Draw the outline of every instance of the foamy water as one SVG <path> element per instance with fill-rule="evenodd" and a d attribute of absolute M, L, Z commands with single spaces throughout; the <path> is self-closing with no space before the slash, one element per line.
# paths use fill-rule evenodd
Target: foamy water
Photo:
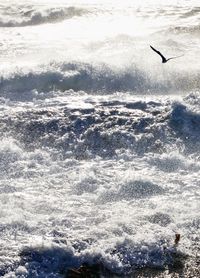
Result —
<path fill-rule="evenodd" d="M 63 277 L 61 273 L 66 272 L 69 267 L 78 267 L 83 263 L 101 263 L 114 273 L 125 275 L 140 267 L 161 268 L 166 269 L 172 265 L 176 256 L 182 260 L 195 258 L 199 250 L 200 198 L 200 125 L 199 58 L 200 52 L 199 25 L 200 9 L 197 1 L 162 1 L 151 0 L 140 3 L 136 1 L 58 1 L 49 0 L 35 1 L 6 1 L 0 4 L 0 133 L 1 137 L 0 154 L 0 277 Z M 163 65 L 159 56 L 150 49 L 150 44 L 159 49 L 167 56 L 185 55 Z M 173 247 L 175 233 L 181 233 L 181 240 L 178 247 Z"/>

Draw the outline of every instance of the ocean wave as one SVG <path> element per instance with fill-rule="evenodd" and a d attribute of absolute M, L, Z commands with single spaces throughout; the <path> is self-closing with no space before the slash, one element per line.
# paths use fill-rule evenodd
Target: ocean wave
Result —
<path fill-rule="evenodd" d="M 170 123 L 174 128 L 175 126 L 176 132 L 178 132 L 189 140 L 189 138 L 193 137 L 200 138 L 200 113 L 198 112 L 191 111 L 188 107 L 183 104 L 179 103 L 175 103 L 173 107 L 172 113 L 171 116 Z"/>
<path fill-rule="evenodd" d="M 190 7 L 188 11 L 187 9 L 186 11 L 181 13 L 180 18 L 186 18 L 194 16 L 199 16 L 200 11 L 200 7 Z"/>
<path fill-rule="evenodd" d="M 82 240 L 78 245 L 76 240 L 76 248 L 73 248 L 73 243 L 71 244 L 59 246 L 55 244 L 48 245 L 41 247 L 42 246 L 29 247 L 23 248 L 20 254 L 21 259 L 20 266 L 16 266 L 16 272 L 20 270 L 21 275 L 30 275 L 33 273 L 37 275 L 43 275 L 44 277 L 56 274 L 60 272 L 66 275 L 69 274 L 69 269 L 74 267 L 77 268 L 83 264 L 89 266 L 96 265 L 95 277 L 99 272 L 99 276 L 104 273 L 107 277 L 114 277 L 115 274 L 124 275 L 132 273 L 139 268 L 149 267 L 149 269 L 164 269 L 168 267 L 172 267 L 178 261 L 183 263 L 187 257 L 185 254 L 179 251 L 175 247 L 163 248 L 167 244 L 162 240 L 157 238 L 157 243 L 150 243 L 144 242 L 141 243 L 134 241 L 130 236 L 125 239 L 118 240 L 115 245 L 109 248 L 104 246 L 102 248 L 95 246 L 90 246 L 89 242 Z M 80 244 L 86 248 L 80 250 L 79 248 L 77 253 L 76 251 L 77 244 L 80 249 Z"/>
<path fill-rule="evenodd" d="M 148 87 L 156 87 L 156 84 L 151 84 L 150 80 L 143 72 L 136 68 L 129 68 L 124 71 L 113 70 L 104 64 L 94 66 L 86 63 L 75 63 L 54 64 L 48 65 L 38 70 L 30 72 L 17 71 L 17 72 L 1 78 L 0 83 L 0 88 L 1 92 L 28 92 L 35 89 L 39 92 L 48 92 L 54 90 L 58 90 L 63 91 L 71 89 L 75 91 L 82 90 L 86 92 L 98 92 L 102 91 L 104 93 L 108 92 L 133 90 L 135 91 L 140 88 L 143 92 Z"/>
<path fill-rule="evenodd" d="M 26 170 L 23 175 L 29 177 L 39 176 L 40 174 L 38 170 L 41 166 L 45 167 L 46 160 L 50 159 L 49 158 L 47 153 L 41 152 L 41 150 L 37 150 L 28 153 L 24 152 L 23 146 L 17 141 L 12 138 L 7 136 L 7 137 L 1 139 L 2 143 L 0 149 L 0 178 L 6 177 L 15 178 L 22 176 L 23 169 L 27 169 Z M 8 184 L 0 188 L 0 194 L 8 192 L 9 190 L 13 190 L 13 187 Z M 17 190 L 18 191 L 19 187 Z"/>
<path fill-rule="evenodd" d="M 75 91 L 84 91 L 88 93 L 94 93 L 105 94 L 115 92 L 132 92 L 144 94 L 157 93 L 171 93 L 175 90 L 179 90 L 186 91 L 191 90 L 200 86 L 200 80 L 197 73 L 189 76 L 187 73 L 169 73 L 164 80 L 152 76 L 152 74 L 140 69 L 136 65 L 132 65 L 123 69 L 113 69 L 104 64 L 92 65 L 88 63 L 82 63 L 74 62 L 72 63 L 51 64 L 41 66 L 41 67 L 31 71 L 21 70 L 18 69 L 14 72 L 1 76 L 0 81 L 0 96 L 6 97 L 12 100 L 24 100 L 41 97 L 40 93 L 49 93 L 53 91 L 59 91 L 63 92 L 71 89 Z M 50 97 L 48 94 L 45 96 Z"/>
<path fill-rule="evenodd" d="M 183 143 L 184 141 L 184 148 L 185 148 L 184 152 L 187 153 L 195 152 L 199 153 L 200 147 L 200 123 L 199 102 L 199 98 L 198 96 L 195 98 L 193 93 L 186 97 L 185 99 L 189 104 L 188 106 L 188 103 L 183 103 L 175 102 L 172 107 L 172 111 L 170 117 L 169 124 L 170 126 L 174 131 L 178 139 L 179 138 Z M 191 102 L 196 105 L 191 106 Z"/>
<path fill-rule="evenodd" d="M 0 27 L 21 27 L 34 25 L 38 25 L 48 23 L 52 23 L 61 21 L 72 18 L 72 17 L 81 16 L 86 14 L 90 12 L 89 11 L 85 9 L 80 8 L 71 6 L 72 7 L 65 7 L 55 8 L 43 9 L 39 10 L 34 8 L 24 9 L 15 12 L 14 17 L 12 13 L 12 17 L 8 14 L 9 15 L 4 15 L 0 17 Z"/>
<path fill-rule="evenodd" d="M 194 25 L 188 26 L 178 26 L 170 27 L 168 31 L 169 33 L 178 34 L 182 33 L 183 34 L 189 34 L 190 36 L 193 35 L 199 35 L 200 31 L 200 25 L 198 24 Z"/>
<path fill-rule="evenodd" d="M 165 153 L 169 146 L 173 149 L 175 145 L 177 149 L 187 153 L 197 152 L 199 149 L 199 137 L 200 131 L 199 127 L 200 119 L 200 115 L 195 111 L 196 107 L 195 102 L 193 99 L 194 107 L 191 112 L 191 105 L 185 106 L 187 102 L 179 103 L 175 102 L 169 105 L 169 104 L 150 102 L 123 102 L 103 101 L 99 103 L 90 103 L 79 105 L 77 108 L 66 104 L 56 108 L 53 104 L 54 110 L 45 109 L 33 110 L 18 113 L 8 119 L 5 117 L 1 119 L 2 133 L 11 135 L 22 143 L 25 148 L 32 149 L 42 148 L 47 145 L 51 148 L 62 152 L 63 156 L 68 154 L 78 159 L 82 159 L 93 156 L 108 157 L 112 157 L 117 156 L 119 150 L 130 150 L 140 155 L 151 152 L 156 153 Z M 150 162 L 160 167 L 165 171 L 175 171 L 179 169 L 187 167 L 181 156 L 173 157 L 164 156 Z M 92 186 L 86 190 L 96 190 Z M 187 101 L 194 98 L 187 96 Z M 81 193 L 81 183 L 78 187 Z M 189 168 L 193 167 L 191 163 Z"/>
<path fill-rule="evenodd" d="M 164 192 L 163 188 L 151 182 L 143 180 L 131 180 L 126 183 L 119 186 L 118 190 L 109 190 L 105 192 L 99 197 L 98 202 L 103 203 L 109 202 L 109 203 L 123 200 L 130 201 L 136 199 L 141 199 L 150 198 L 153 196 L 159 195 L 164 193 Z"/>
<path fill-rule="evenodd" d="M 97 104 L 87 103 L 77 107 L 70 107 L 67 103 L 59 108 L 54 105 L 54 110 L 45 109 L 23 111 L 8 119 L 7 117 L 1 118 L 2 134 L 9 134 L 21 142 L 25 149 L 34 150 L 48 145 L 48 147 L 62 153 L 64 157 L 68 155 L 81 159 L 98 155 L 102 157 L 109 157 L 116 156 L 117 150 L 124 149 L 131 149 L 139 153 L 147 152 L 153 149 L 163 149 L 163 143 L 159 144 L 157 140 L 161 138 L 163 132 L 160 125 L 163 125 L 161 118 L 156 125 L 154 112 L 159 108 L 152 102 L 144 104 L 137 101 L 129 103 L 125 102 L 104 102 Z M 154 122 L 156 127 L 151 127 Z M 121 106 L 121 110 L 117 109 Z"/>
<path fill-rule="evenodd" d="M 196 162 L 195 160 L 189 159 L 183 155 L 179 153 L 175 152 L 169 152 L 171 153 L 153 154 L 153 156 L 149 155 L 149 156 L 147 159 L 151 165 L 155 165 L 156 167 L 164 172 L 170 172 L 168 173 L 174 172 L 181 171 L 179 170 L 188 171 L 199 171 L 200 169 L 200 163 Z"/>

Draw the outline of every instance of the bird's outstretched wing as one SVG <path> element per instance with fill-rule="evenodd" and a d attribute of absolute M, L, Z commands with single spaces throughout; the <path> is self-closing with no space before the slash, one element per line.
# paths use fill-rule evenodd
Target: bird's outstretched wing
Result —
<path fill-rule="evenodd" d="M 163 53 L 160 52 L 150 45 L 151 49 L 157 53 L 157 54 L 161 56 L 162 60 L 164 61 L 168 60 L 161 54 Z"/>
<path fill-rule="evenodd" d="M 179 56 L 171 57 L 166 60 L 168 60 L 175 59 L 183 56 L 185 55 L 181 55 Z"/>

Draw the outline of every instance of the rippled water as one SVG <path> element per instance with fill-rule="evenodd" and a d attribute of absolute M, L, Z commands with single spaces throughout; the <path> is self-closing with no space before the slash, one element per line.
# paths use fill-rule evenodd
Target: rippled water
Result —
<path fill-rule="evenodd" d="M 66 272 L 69 267 L 78 267 L 83 263 L 101 263 L 112 272 L 124 276 L 138 268 L 146 267 L 168 269 L 178 257 L 182 261 L 195 258 L 199 252 L 200 198 L 200 125 L 199 60 L 200 50 L 199 27 L 200 9 L 198 1 L 145 1 L 141 4 L 136 1 L 58 1 L 49 0 L 13 1 L 7 0 L 0 4 L 0 140 L 0 277 L 63 277 L 61 273 Z M 163 65 L 159 56 L 150 49 L 150 44 L 159 49 L 168 57 L 179 55 L 185 55 Z M 174 246 L 175 233 L 182 234 L 179 246 Z"/>

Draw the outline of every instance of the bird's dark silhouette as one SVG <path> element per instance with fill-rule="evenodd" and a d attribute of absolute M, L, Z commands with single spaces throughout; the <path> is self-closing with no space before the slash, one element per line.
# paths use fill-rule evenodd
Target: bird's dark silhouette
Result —
<path fill-rule="evenodd" d="M 165 63 L 172 59 L 178 58 L 183 56 L 183 55 L 167 58 L 165 58 L 163 54 L 159 51 L 154 48 L 154 47 L 150 45 L 151 49 L 157 53 L 157 54 L 161 56 L 162 60 L 162 63 Z"/>

